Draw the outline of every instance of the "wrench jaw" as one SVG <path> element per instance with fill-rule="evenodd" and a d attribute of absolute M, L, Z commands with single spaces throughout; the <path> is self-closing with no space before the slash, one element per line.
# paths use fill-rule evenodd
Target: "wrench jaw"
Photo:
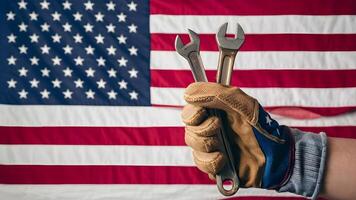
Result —
<path fill-rule="evenodd" d="M 229 38 L 224 35 L 226 35 L 228 23 L 224 23 L 219 29 L 219 30 L 216 35 L 216 38 L 219 48 L 235 50 L 241 49 L 240 48 L 244 42 L 245 37 L 244 32 L 240 24 L 237 23 L 237 28 L 236 33 L 234 38 Z"/>
<path fill-rule="evenodd" d="M 177 52 L 182 56 L 187 59 L 190 53 L 193 52 L 198 52 L 199 54 L 200 40 L 198 34 L 193 31 L 189 29 L 188 29 L 190 40 L 190 42 L 185 45 L 183 43 L 180 36 L 178 35 L 176 36 L 175 43 L 175 47 Z"/>

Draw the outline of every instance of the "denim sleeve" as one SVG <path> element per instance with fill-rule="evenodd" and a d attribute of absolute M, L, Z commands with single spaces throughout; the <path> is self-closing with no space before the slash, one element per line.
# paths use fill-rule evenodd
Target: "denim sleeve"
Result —
<path fill-rule="evenodd" d="M 327 138 L 326 134 L 322 132 L 318 134 L 306 132 L 301 131 L 297 129 L 291 129 L 292 134 L 295 140 L 295 163 L 292 174 L 289 180 L 277 191 L 282 192 L 289 192 L 301 195 L 308 197 L 312 199 L 316 199 L 320 191 L 321 186 L 322 182 L 323 174 L 325 167 L 325 163 L 327 151 Z"/>

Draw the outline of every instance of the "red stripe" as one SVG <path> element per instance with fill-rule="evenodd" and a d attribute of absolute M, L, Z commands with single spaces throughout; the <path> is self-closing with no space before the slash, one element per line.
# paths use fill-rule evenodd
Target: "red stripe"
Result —
<path fill-rule="evenodd" d="M 178 167 L 172 166 L 168 167 L 162 166 L 69 166 L 65 165 L 61 166 L 43 165 L 0 165 L 0 183 L 7 184 L 214 184 L 205 174 L 201 172 L 195 167 Z"/>
<path fill-rule="evenodd" d="M 0 127 L 0 144 L 38 144 L 61 145 L 156 145 L 165 146 L 163 145 L 177 146 L 181 146 L 185 145 L 184 138 L 184 127 L 161 127 L 139 128 L 107 127 L 37 127 Z M 303 130 L 318 133 L 322 131 L 333 137 L 356 138 L 356 126 L 340 126 L 336 127 L 297 127 Z"/>
<path fill-rule="evenodd" d="M 271 87 L 288 88 L 292 87 L 297 88 L 325 88 L 348 87 L 356 87 L 356 70 L 235 70 L 232 79 L 232 85 L 239 87 L 249 87 L 266 88 Z M 154 87 L 187 87 L 190 83 L 194 82 L 192 74 L 190 70 L 151 70 L 151 85 Z M 208 70 L 206 71 L 209 81 L 215 81 L 216 70 Z"/>
<path fill-rule="evenodd" d="M 245 42 L 240 51 L 352 51 L 356 50 L 356 34 L 247 34 Z M 151 50 L 160 50 L 175 51 L 174 43 L 176 34 L 160 34 L 156 33 L 151 35 Z M 218 51 L 215 35 L 211 34 L 200 34 L 200 49 L 203 51 Z M 184 43 L 189 42 L 189 36 L 186 34 L 180 34 L 181 37 Z"/>
<path fill-rule="evenodd" d="M 236 1 L 228 0 L 211 0 L 207 1 L 185 0 L 172 0 L 168 1 L 156 0 L 150 0 L 150 13 L 153 14 L 186 15 L 290 15 L 294 14 L 303 15 L 351 15 L 356 13 L 355 0 L 341 0 L 337 1 L 333 0 L 312 0 L 314 1 L 304 0 L 289 1 L 283 0 L 240 0 Z"/>
<path fill-rule="evenodd" d="M 184 131 L 182 127 L 147 127 L 143 128 L 133 127 L 61 127 L 0 127 L 0 144 L 52 144 L 63 145 L 67 144 L 80 145 L 158 145 L 162 146 L 169 145 L 184 145 Z"/>

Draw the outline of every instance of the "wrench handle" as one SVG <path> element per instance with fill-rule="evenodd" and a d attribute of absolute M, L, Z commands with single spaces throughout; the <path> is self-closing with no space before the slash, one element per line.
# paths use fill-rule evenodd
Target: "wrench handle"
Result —
<path fill-rule="evenodd" d="M 222 128 L 219 134 L 219 138 L 223 145 L 222 150 L 227 158 L 227 162 L 223 168 L 216 176 L 217 186 L 219 190 L 222 194 L 226 196 L 230 196 L 234 194 L 238 191 L 239 187 L 239 179 L 235 168 L 235 164 L 234 157 L 232 153 L 231 148 L 229 141 L 233 140 L 231 137 L 225 129 L 224 131 L 224 127 L 228 127 L 227 122 L 226 115 L 221 111 L 216 112 L 220 117 L 222 123 Z M 233 70 L 234 62 L 237 52 L 236 50 L 225 50 L 227 49 L 222 50 L 220 49 L 218 64 L 217 79 L 217 83 L 224 85 L 230 85 Z M 229 189 L 225 189 L 223 184 L 226 182 L 230 182 L 233 186 Z"/>
<path fill-rule="evenodd" d="M 233 69 L 234 65 L 234 61 L 237 54 L 237 51 L 230 50 L 232 51 L 226 50 L 220 50 L 218 63 L 217 76 L 217 83 L 219 83 L 225 85 L 230 85 Z"/>
<path fill-rule="evenodd" d="M 187 59 L 189 63 L 195 82 L 208 82 L 208 79 L 207 79 L 203 63 L 201 57 L 199 53 L 200 52 L 194 51 L 188 55 L 188 59 Z"/>

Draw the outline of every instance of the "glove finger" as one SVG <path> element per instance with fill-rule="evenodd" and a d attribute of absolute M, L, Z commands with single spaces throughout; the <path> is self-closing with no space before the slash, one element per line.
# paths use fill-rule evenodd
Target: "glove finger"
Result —
<path fill-rule="evenodd" d="M 199 125 L 197 126 L 187 126 L 185 130 L 185 140 L 186 144 L 194 149 L 194 150 L 204 152 L 211 152 L 217 150 L 221 145 L 220 141 L 218 137 L 217 133 L 219 133 L 220 123 L 219 119 L 214 116 L 209 118 Z"/>
<path fill-rule="evenodd" d="M 222 168 L 225 164 L 226 163 L 226 159 L 222 152 L 213 152 L 209 153 L 196 151 L 193 151 L 193 155 L 194 161 L 198 168 L 202 171 L 213 176 L 215 176 Z"/>
<path fill-rule="evenodd" d="M 198 125 L 209 116 L 205 108 L 199 106 L 191 105 L 193 104 L 188 104 L 184 106 L 181 116 L 184 123 L 187 125 L 195 126 Z"/>
<path fill-rule="evenodd" d="M 253 124 L 257 122 L 258 118 L 258 111 L 259 105 L 257 101 L 253 98 L 244 93 L 243 91 L 235 87 L 224 86 L 220 84 L 215 83 L 203 82 L 196 82 L 189 85 L 186 89 L 184 95 L 184 99 L 190 104 L 202 107 L 209 108 L 215 108 L 224 110 L 229 115 L 233 115 L 237 112 Z"/>

